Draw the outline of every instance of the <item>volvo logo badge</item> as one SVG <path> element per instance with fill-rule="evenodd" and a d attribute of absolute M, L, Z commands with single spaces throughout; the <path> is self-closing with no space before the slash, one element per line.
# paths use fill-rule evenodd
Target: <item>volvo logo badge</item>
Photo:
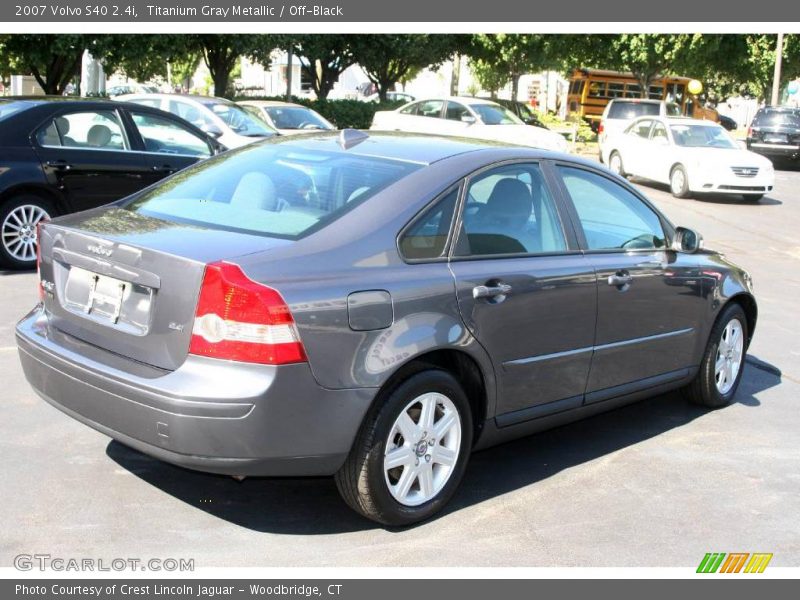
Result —
<path fill-rule="evenodd" d="M 87 248 L 89 252 L 107 257 L 110 257 L 114 250 L 98 245 L 88 245 Z"/>

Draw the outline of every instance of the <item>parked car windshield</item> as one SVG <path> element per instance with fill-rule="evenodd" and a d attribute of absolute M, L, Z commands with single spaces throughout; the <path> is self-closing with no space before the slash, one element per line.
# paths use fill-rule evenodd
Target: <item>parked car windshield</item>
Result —
<path fill-rule="evenodd" d="M 326 130 L 331 129 L 331 126 L 320 118 L 317 114 L 307 108 L 286 106 L 271 106 L 264 109 L 267 113 L 277 129 L 313 129 Z"/>
<path fill-rule="evenodd" d="M 32 106 L 31 102 L 19 101 L 0 100 L 0 121 L 1 121 L 13 114 L 28 107 Z"/>
<path fill-rule="evenodd" d="M 239 135 L 256 137 L 273 135 L 274 133 L 267 125 L 244 110 L 240 107 L 233 104 L 218 102 L 204 103 L 212 112 L 222 119 L 224 123 Z"/>
<path fill-rule="evenodd" d="M 685 124 L 675 124 L 670 126 L 676 145 L 686 147 L 700 147 L 733 149 L 737 148 L 736 143 L 721 126 L 713 125 Z"/>
<path fill-rule="evenodd" d="M 123 207 L 134 212 L 161 219 L 219 229 L 290 239 L 300 238 L 327 225 L 370 197 L 420 167 L 412 163 L 331 152 L 312 151 L 279 144 L 266 143 L 224 154 L 183 171 L 132 200 Z"/>
<path fill-rule="evenodd" d="M 499 125 L 524 124 L 517 116 L 507 109 L 499 105 L 491 104 L 474 104 L 470 106 L 474 112 L 477 113 L 483 123 L 487 125 Z"/>

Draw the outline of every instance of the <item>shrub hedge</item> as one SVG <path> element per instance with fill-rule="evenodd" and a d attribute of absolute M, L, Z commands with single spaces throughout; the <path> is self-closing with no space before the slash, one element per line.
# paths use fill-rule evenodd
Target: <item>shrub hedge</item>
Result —
<path fill-rule="evenodd" d="M 311 100 L 304 98 L 293 97 L 292 102 L 306 106 L 314 110 L 323 116 L 340 129 L 344 128 L 367 129 L 371 126 L 374 114 L 378 111 L 393 110 L 404 104 L 404 102 L 392 102 L 380 103 L 364 102 L 357 100 Z M 259 100 L 284 101 L 286 97 L 242 96 L 234 100 Z"/>

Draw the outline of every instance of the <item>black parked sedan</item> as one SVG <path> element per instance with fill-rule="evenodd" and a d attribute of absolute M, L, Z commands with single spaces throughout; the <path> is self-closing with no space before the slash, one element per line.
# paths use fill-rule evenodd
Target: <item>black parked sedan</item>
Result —
<path fill-rule="evenodd" d="M 149 185 L 178 170 L 221 151 L 219 144 L 201 130 L 177 117 L 156 109 L 132 104 L 95 100 L 42 97 L 11 97 L 0 101 L 0 267 L 18 269 L 35 267 L 36 257 L 36 227 L 39 222 L 50 217 L 100 206 L 121 198 Z"/>
<path fill-rule="evenodd" d="M 791 107 L 773 106 L 759 108 L 748 131 L 747 142 L 748 149 L 766 156 L 772 160 L 788 159 L 797 160 L 800 156 L 800 109 Z"/>

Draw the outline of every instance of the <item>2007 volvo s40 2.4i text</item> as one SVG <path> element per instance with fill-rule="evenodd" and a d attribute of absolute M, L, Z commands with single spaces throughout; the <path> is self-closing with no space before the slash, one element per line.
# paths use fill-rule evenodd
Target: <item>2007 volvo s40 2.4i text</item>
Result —
<path fill-rule="evenodd" d="M 360 514 L 390 526 L 423 520 L 442 508 L 456 491 L 472 451 L 672 389 L 684 388 L 690 400 L 715 408 L 731 402 L 741 376 L 757 313 L 750 276 L 717 253 L 702 249 L 698 233 L 671 225 L 634 187 L 597 164 L 538 150 L 427 136 L 348 131 L 267 141 L 217 156 L 112 205 L 54 219 L 40 227 L 40 303 L 16 328 L 24 373 L 40 396 L 66 413 L 140 452 L 192 469 L 236 476 L 334 475 L 344 500 Z"/>

